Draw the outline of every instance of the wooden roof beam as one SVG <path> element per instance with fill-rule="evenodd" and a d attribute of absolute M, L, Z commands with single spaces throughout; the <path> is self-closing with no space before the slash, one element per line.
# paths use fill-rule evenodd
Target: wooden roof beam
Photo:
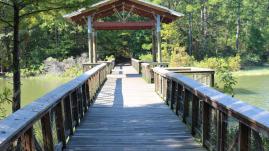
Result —
<path fill-rule="evenodd" d="M 124 22 L 126 23 L 118 22 L 94 22 L 93 24 L 93 28 L 96 30 L 140 30 L 151 29 L 155 27 L 155 25 L 154 21 L 150 21 L 148 22 Z"/>

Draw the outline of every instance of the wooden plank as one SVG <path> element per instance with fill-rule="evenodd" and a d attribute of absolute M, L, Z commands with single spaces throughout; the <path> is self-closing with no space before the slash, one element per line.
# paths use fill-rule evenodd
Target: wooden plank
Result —
<path fill-rule="evenodd" d="M 66 150 L 149 150 L 191 150 L 196 151 L 204 150 L 201 145 L 195 142 L 188 129 L 169 108 L 169 107 L 164 104 L 163 101 L 154 91 L 155 86 L 152 84 L 148 84 L 139 76 L 126 76 L 129 75 L 136 75 L 137 73 L 131 66 L 117 66 L 108 78 L 97 97 L 94 104 L 89 109 L 81 123 L 77 128 L 66 147 Z"/>

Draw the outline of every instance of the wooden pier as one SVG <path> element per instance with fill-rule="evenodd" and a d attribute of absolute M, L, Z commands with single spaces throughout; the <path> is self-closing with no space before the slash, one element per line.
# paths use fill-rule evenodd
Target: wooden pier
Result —
<path fill-rule="evenodd" d="M 111 75 L 108 75 L 108 79 L 99 93 L 93 106 L 89 108 L 89 110 L 74 134 L 71 138 L 65 150 L 71 151 L 72 150 L 112 150 L 116 151 L 121 150 L 183 150 L 196 151 L 204 150 L 201 145 L 195 142 L 188 129 L 169 108 L 165 105 L 163 101 L 154 91 L 154 84 L 147 84 L 136 71 L 130 66 L 117 66 Z"/>

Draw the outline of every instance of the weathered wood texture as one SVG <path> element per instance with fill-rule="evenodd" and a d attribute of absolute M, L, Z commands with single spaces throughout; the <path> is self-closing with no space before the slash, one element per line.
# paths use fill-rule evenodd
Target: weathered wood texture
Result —
<path fill-rule="evenodd" d="M 93 106 L 89 108 L 89 112 L 86 113 L 84 118 L 67 145 L 66 150 L 74 151 L 75 150 L 109 150 L 113 151 L 120 150 L 174 150 L 189 151 L 204 150 L 199 144 L 195 142 L 187 128 L 169 108 L 163 103 L 161 99 L 154 91 L 154 85 L 146 83 L 131 66 L 117 66 L 106 82 L 98 95 L 96 100 Z"/>
<path fill-rule="evenodd" d="M 178 110 L 174 111 L 177 113 L 179 112 L 184 122 L 191 127 L 192 134 L 198 136 L 202 140 L 203 146 L 211 150 L 223 151 L 226 150 L 232 150 L 237 148 L 241 151 L 247 151 L 253 148 L 259 148 L 259 150 L 268 150 L 266 143 L 269 139 L 269 112 L 250 105 L 202 84 L 181 74 L 175 73 L 162 68 L 153 68 L 154 74 L 155 90 L 169 105 L 176 101 L 180 104 Z M 167 87 L 164 81 L 171 81 L 168 83 L 173 83 L 178 86 L 180 91 L 176 90 L 173 86 Z M 166 97 L 166 93 L 171 95 L 168 100 Z M 234 130 L 234 134 L 230 132 Z M 235 138 L 233 139 L 227 139 L 229 138 Z"/>
<path fill-rule="evenodd" d="M 91 104 L 90 100 L 93 100 L 102 85 L 106 79 L 106 75 L 109 74 L 113 67 L 115 61 L 100 64 L 78 77 L 48 93 L 40 98 L 0 121 L 0 150 L 4 151 L 11 148 L 16 148 L 15 144 L 20 144 L 22 150 L 35 150 L 34 145 L 36 137 L 33 134 L 33 125 L 41 120 L 42 133 L 44 148 L 47 151 L 51 151 L 61 149 L 65 147 L 66 141 L 68 136 L 72 135 L 75 128 L 81 120 L 84 114 L 88 110 L 83 110 Z M 57 133 L 57 142 L 53 143 L 53 132 Z M 56 131 L 53 131 L 54 122 L 56 126 Z M 52 118 L 55 112 L 56 117 Z M 22 143 L 15 143 L 20 142 Z"/>

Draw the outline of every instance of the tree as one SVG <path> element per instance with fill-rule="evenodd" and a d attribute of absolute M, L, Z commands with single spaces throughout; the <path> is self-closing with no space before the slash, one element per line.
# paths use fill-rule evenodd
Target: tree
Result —
<path fill-rule="evenodd" d="M 66 5 L 64 4 L 71 4 L 72 2 L 75 7 L 79 6 L 80 3 L 75 4 L 74 1 L 68 1 L 68 2 L 61 0 L 55 1 L 51 0 L 41 1 L 43 2 L 36 0 L 37 1 L 19 0 L 1 0 L 0 3 L 0 7 L 2 11 L 3 12 L 10 12 L 8 13 L 4 13 L 0 16 L 0 22 L 5 24 L 9 27 L 12 28 L 13 34 L 13 51 L 12 49 L 13 65 L 12 67 L 13 71 L 13 96 L 12 111 L 14 112 L 19 109 L 20 109 L 21 105 L 21 87 L 20 64 L 20 44 L 23 40 L 24 39 L 20 39 L 20 27 L 24 21 L 25 21 L 31 17 L 39 13 L 62 9 L 64 8 L 67 9 Z"/>

